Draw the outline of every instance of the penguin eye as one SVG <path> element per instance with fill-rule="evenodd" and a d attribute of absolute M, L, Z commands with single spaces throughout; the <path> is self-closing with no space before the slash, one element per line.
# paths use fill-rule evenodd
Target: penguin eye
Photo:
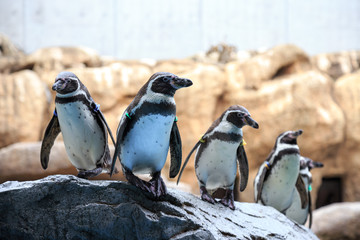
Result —
<path fill-rule="evenodd" d="M 243 117 L 244 115 L 245 114 L 238 112 L 240 113 L 237 113 L 238 118 L 239 117 Z"/>
<path fill-rule="evenodd" d="M 170 79 L 167 75 L 166 77 L 164 77 L 163 76 L 162 81 L 166 83 L 167 81 L 168 83 Z"/>

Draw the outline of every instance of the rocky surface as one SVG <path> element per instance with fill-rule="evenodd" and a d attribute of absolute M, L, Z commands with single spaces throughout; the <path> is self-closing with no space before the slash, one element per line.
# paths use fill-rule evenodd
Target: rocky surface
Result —
<path fill-rule="evenodd" d="M 110 181 L 89 181 L 66 175 L 54 175 L 40 180 L 29 182 L 6 182 L 0 186 L 0 236 L 5 239 L 166 239 L 307 239 L 318 239 L 310 230 L 289 220 L 283 215 L 272 208 L 250 203 L 236 203 L 236 210 L 233 211 L 219 204 L 211 205 L 190 194 L 170 189 L 168 195 L 159 200 L 155 201 L 135 187 L 122 182 Z"/>
<path fill-rule="evenodd" d="M 337 239 L 355 240 L 360 239 L 360 230 L 359 226 L 360 212 L 360 202 L 348 202 L 346 203 L 337 203 L 326 206 L 314 211 L 313 216 L 314 223 L 312 229 L 319 238 L 323 240 L 339 240 Z"/>

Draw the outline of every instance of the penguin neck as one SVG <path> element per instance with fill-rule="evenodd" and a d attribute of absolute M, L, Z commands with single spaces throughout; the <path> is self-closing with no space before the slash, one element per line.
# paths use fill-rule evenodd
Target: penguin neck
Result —
<path fill-rule="evenodd" d="M 131 110 L 131 114 L 135 114 L 139 108 L 145 104 L 152 104 L 157 105 L 164 104 L 171 107 L 172 109 L 173 107 L 175 112 L 176 110 L 176 104 L 173 96 L 166 95 L 158 93 L 156 93 L 152 91 L 147 91 L 147 93 L 141 97 L 139 101 L 134 104 Z"/>
<path fill-rule="evenodd" d="M 243 135 L 242 128 L 240 128 L 231 123 L 227 121 L 221 121 L 218 126 L 214 128 L 214 131 L 226 133 L 229 133 L 238 134 L 242 136 Z"/>
<path fill-rule="evenodd" d="M 206 137 L 211 141 L 212 139 L 216 139 L 224 141 L 235 142 L 233 143 L 238 143 L 242 140 L 243 132 L 242 134 L 242 129 L 237 127 L 234 125 L 226 121 L 221 121 L 218 125 L 214 127 L 211 131 L 204 135 L 204 137 Z"/>

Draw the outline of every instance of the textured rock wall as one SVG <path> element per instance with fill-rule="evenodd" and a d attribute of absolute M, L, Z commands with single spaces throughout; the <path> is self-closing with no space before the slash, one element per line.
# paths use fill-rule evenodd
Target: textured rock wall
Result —
<path fill-rule="evenodd" d="M 212 205 L 190 194 L 169 188 L 169 194 L 156 201 L 152 200 L 148 195 L 137 188 L 124 182 L 112 181 L 91 181 L 80 179 L 74 176 L 54 175 L 40 180 L 29 182 L 7 182 L 0 185 L 0 235 L 2 239 L 124 239 L 130 240 L 135 239 L 178 239 L 286 239 L 313 240 L 318 239 L 309 229 L 293 222 L 271 207 L 266 207 L 252 203 L 237 203 L 235 212 L 219 204 Z"/>
<path fill-rule="evenodd" d="M 38 159 L 28 160 L 22 154 L 19 161 L 36 164 L 34 168 L 15 167 L 6 167 L 13 162 L 4 157 L 5 147 L 18 142 L 36 142 L 41 140 L 42 135 L 54 109 L 54 94 L 50 88 L 58 72 L 66 69 L 74 72 L 88 88 L 95 101 L 100 104 L 111 129 L 115 132 L 122 113 L 140 88 L 155 71 L 168 71 L 193 80 L 194 85 L 187 89 L 181 89 L 176 93 L 177 111 L 179 126 L 183 142 L 183 156 L 185 157 L 196 142 L 219 115 L 231 104 L 239 104 L 245 106 L 260 125 L 258 130 L 244 127 L 244 135 L 247 143 L 246 148 L 250 166 L 250 176 L 248 188 L 240 196 L 241 200 L 253 202 L 252 182 L 259 166 L 271 151 L 276 137 L 283 131 L 301 129 L 305 132 L 299 139 L 299 146 L 303 155 L 324 163 L 324 168 L 314 170 L 313 199 L 316 199 L 316 194 L 322 177 L 340 176 L 343 180 L 345 202 L 360 200 L 360 189 L 356 183 L 360 181 L 360 176 L 355 172 L 359 167 L 360 156 L 358 131 L 360 118 L 359 100 L 360 96 L 360 79 L 354 62 L 351 72 L 336 79 L 316 62 L 317 56 L 310 58 L 298 47 L 291 45 L 280 45 L 261 53 L 251 53 L 248 60 L 240 59 L 221 64 L 195 58 L 157 61 L 119 61 L 102 58 L 91 50 L 84 48 L 51 48 L 43 49 L 22 58 L 21 62 L 28 62 L 15 71 L 11 68 L 3 69 L 0 84 L 0 146 L 4 148 L 0 153 L 0 158 L 2 169 L 2 181 L 22 175 L 24 179 L 35 179 L 43 176 L 34 173 L 32 169 L 41 167 Z M 192 159 L 183 174 L 182 183 L 186 183 L 193 193 L 198 193 L 198 186 L 193 167 Z M 336 58 L 329 54 L 326 61 L 333 62 Z M 46 174 L 57 173 L 55 169 L 42 172 Z M 67 168 L 58 168 L 59 172 L 68 171 Z M 356 56 L 357 52 L 352 52 L 346 56 Z M 122 179 L 121 173 L 113 178 Z M 340 66 L 349 62 L 339 61 Z M 24 169 L 19 175 L 18 169 Z M 53 163 L 50 158 L 50 168 Z M 168 175 L 165 169 L 164 176 Z M 66 158 L 62 161 L 68 162 Z"/>

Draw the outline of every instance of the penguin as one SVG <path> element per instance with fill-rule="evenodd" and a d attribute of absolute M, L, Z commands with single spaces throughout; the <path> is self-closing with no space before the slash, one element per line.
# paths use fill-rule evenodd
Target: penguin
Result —
<path fill-rule="evenodd" d="M 305 187 L 308 199 L 308 204 L 305 208 L 301 208 L 301 201 L 300 194 L 295 187 L 291 206 L 285 211 L 285 215 L 289 218 L 298 223 L 304 225 L 306 222 L 309 215 L 309 228 L 311 228 L 312 222 L 311 193 L 312 175 L 309 171 L 314 168 L 320 168 L 324 165 L 320 162 L 316 162 L 311 159 L 306 157 L 300 156 L 300 171 L 299 175 L 300 175 L 304 183 L 304 187 Z"/>
<path fill-rule="evenodd" d="M 201 199 L 213 204 L 216 202 L 212 195 L 219 189 L 225 189 L 225 195 L 219 202 L 233 210 L 235 209 L 234 202 L 234 186 L 237 170 L 237 161 L 241 177 L 240 188 L 242 192 L 247 186 L 249 168 L 248 167 L 248 162 L 244 147 L 242 127 L 248 125 L 256 129 L 260 127 L 255 120 L 251 118 L 250 114 L 246 108 L 238 105 L 233 105 L 228 108 L 219 118 L 215 120 L 211 126 L 196 144 L 187 157 L 180 172 L 177 183 L 179 183 L 182 173 L 192 153 L 196 150 L 195 161 L 195 170 L 200 188 Z"/>
<path fill-rule="evenodd" d="M 108 132 L 113 142 L 114 140 L 112 133 L 102 113 L 99 108 L 99 105 L 95 103 L 86 87 L 74 73 L 65 71 L 58 74 L 52 87 L 52 90 L 56 91 L 55 106 L 54 114 L 47 127 L 42 141 L 40 158 L 43 169 L 47 169 L 48 165 L 50 152 L 56 138 L 61 131 L 67 154 L 71 162 L 78 171 L 78 177 L 87 179 L 98 175 L 103 172 L 110 173 L 111 161 L 110 153 L 108 145 Z"/>
<path fill-rule="evenodd" d="M 302 129 L 297 131 L 288 131 L 281 134 L 277 137 L 275 145 L 265 162 L 260 167 L 254 181 L 254 186 L 255 202 L 268 206 L 271 206 L 283 213 L 291 205 L 294 192 L 294 185 L 300 194 L 301 202 L 301 208 L 305 208 L 308 203 L 307 202 L 306 190 L 303 181 L 299 175 L 300 163 L 300 152 L 297 143 L 297 138 L 303 133 Z"/>
<path fill-rule="evenodd" d="M 177 126 L 176 107 L 174 95 L 178 89 L 191 86 L 193 82 L 188 79 L 179 77 L 171 73 L 165 72 L 156 72 L 150 78 L 139 91 L 133 100 L 123 113 L 117 131 L 117 137 L 115 147 L 115 152 L 112 163 L 112 170 L 114 169 L 116 158 L 119 157 L 123 172 L 128 182 L 151 194 L 156 198 L 165 195 L 167 192 L 166 186 L 161 177 L 161 171 L 166 161 L 169 148 L 171 157 L 170 174 L 170 178 L 174 178 L 178 173 L 181 165 L 182 155 L 181 137 Z M 149 174 L 153 178 L 148 182 L 139 178 L 136 174 Z"/>

